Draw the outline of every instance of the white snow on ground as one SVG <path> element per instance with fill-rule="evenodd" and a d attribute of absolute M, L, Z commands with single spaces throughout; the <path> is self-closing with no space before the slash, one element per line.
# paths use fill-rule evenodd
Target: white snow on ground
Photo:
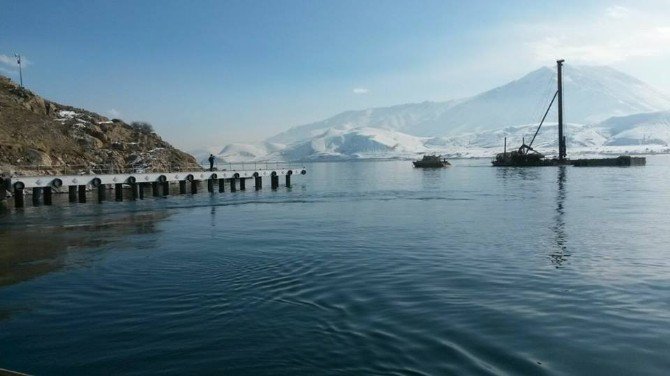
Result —
<path fill-rule="evenodd" d="M 218 155 L 215 153 L 219 161 L 230 163 L 260 160 L 264 160 L 266 155 L 276 152 L 285 148 L 285 145 L 273 143 L 265 142 L 266 143 L 250 144 L 236 143 L 227 145 L 221 149 Z"/>
<path fill-rule="evenodd" d="M 77 115 L 77 114 L 75 111 L 61 110 L 57 113 L 60 117 L 61 118 L 67 119 L 71 119 Z"/>
<path fill-rule="evenodd" d="M 278 152 L 268 156 L 272 159 L 291 160 L 353 159 L 399 158 L 412 156 L 418 153 L 425 152 L 429 150 L 424 144 L 428 139 L 393 131 L 367 127 L 348 130 L 331 129 L 307 141 L 295 143 Z"/>

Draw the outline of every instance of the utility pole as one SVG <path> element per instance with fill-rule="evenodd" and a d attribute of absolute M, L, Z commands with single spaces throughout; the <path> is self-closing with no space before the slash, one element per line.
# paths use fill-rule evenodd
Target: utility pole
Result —
<path fill-rule="evenodd" d="M 559 161 L 563 161 L 567 155 L 566 150 L 566 146 L 565 139 L 563 135 L 563 110 L 562 101 L 563 97 L 562 88 L 562 65 L 565 60 L 557 60 L 557 74 L 558 88 L 557 92 L 558 96 L 558 125 L 559 157 Z"/>
<path fill-rule="evenodd" d="M 21 55 L 19 54 L 15 54 L 16 60 L 17 58 L 17 63 L 19 67 L 20 75 L 20 86 L 23 87 L 22 78 L 22 72 L 21 59 Z"/>

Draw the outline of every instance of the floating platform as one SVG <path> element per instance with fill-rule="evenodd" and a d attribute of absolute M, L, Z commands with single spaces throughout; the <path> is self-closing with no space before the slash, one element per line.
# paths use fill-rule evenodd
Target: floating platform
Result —
<path fill-rule="evenodd" d="M 577 167 L 596 167 L 619 166 L 642 166 L 646 165 L 646 158 L 644 157 L 621 156 L 614 158 L 590 159 L 580 159 L 572 161 L 570 164 Z"/>
<path fill-rule="evenodd" d="M 646 157 L 641 157 L 621 156 L 614 158 L 604 158 L 582 159 L 573 160 L 567 159 L 559 160 L 555 158 L 551 159 L 542 158 L 540 154 L 527 154 L 501 153 L 496 158 L 496 160 L 492 161 L 492 165 L 498 167 L 532 167 L 555 166 L 562 166 L 569 165 L 579 167 L 615 167 L 642 166 L 646 165 Z"/>
<path fill-rule="evenodd" d="M 231 192 L 246 189 L 246 179 L 253 179 L 255 190 L 261 190 L 263 177 L 270 177 L 271 187 L 275 191 L 279 186 L 279 177 L 284 176 L 286 188 L 291 186 L 291 176 L 295 174 L 304 175 L 308 172 L 304 167 L 299 169 L 287 168 L 278 168 L 271 170 L 242 170 L 136 173 L 106 174 L 74 175 L 24 176 L 17 176 L 2 181 L 3 188 L 10 188 L 14 197 L 14 203 L 16 208 L 24 207 L 24 195 L 26 190 L 32 190 L 32 201 L 35 206 L 39 205 L 42 200 L 44 205 L 51 205 L 53 193 L 68 192 L 70 202 L 86 203 L 86 193 L 89 189 L 98 190 L 98 202 L 105 201 L 108 188 L 114 188 L 115 201 L 123 201 L 123 189 L 130 189 L 132 200 L 144 198 L 145 188 L 151 188 L 152 195 L 157 197 L 170 195 L 170 183 L 179 183 L 179 194 L 187 194 L 187 184 L 190 184 L 190 194 L 197 194 L 201 180 L 207 183 L 207 191 L 213 193 L 216 185 L 220 193 L 224 192 L 227 183 Z"/>

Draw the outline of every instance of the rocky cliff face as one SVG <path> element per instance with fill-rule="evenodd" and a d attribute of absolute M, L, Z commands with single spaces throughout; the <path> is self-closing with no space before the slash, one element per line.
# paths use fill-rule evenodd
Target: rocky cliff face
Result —
<path fill-rule="evenodd" d="M 48 174 L 75 173 L 132 170 L 159 171 L 193 169 L 200 169 L 194 157 L 175 148 L 163 140 L 155 133 L 145 127 L 132 126 L 118 119 L 111 120 L 98 114 L 49 101 L 16 84 L 4 76 L 0 76 L 0 172 L 8 172 L 19 174 L 44 173 Z"/>

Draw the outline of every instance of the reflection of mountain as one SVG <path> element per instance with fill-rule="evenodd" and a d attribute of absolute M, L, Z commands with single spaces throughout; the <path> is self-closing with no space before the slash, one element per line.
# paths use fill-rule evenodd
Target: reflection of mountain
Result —
<path fill-rule="evenodd" d="M 266 143 L 255 145 L 233 144 L 219 156 L 226 161 L 311 159 L 396 158 L 429 151 L 458 156 L 489 156 L 500 148 L 505 136 L 514 144 L 520 144 L 522 138 L 531 136 L 556 87 L 556 75 L 553 68 L 541 68 L 507 84 L 469 98 L 444 102 L 427 102 L 345 112 L 324 120 L 292 128 L 269 139 Z M 569 125 L 567 136 L 573 147 L 595 148 L 597 152 L 626 152 L 617 148 L 628 147 L 628 151 L 646 151 L 648 144 L 656 152 L 670 144 L 670 126 L 667 120 L 668 115 L 654 115 L 659 111 L 670 111 L 670 98 L 635 78 L 608 67 L 566 65 L 564 70 L 565 114 Z M 537 146 L 551 147 L 555 142 L 555 109 L 548 116 L 547 128 L 542 130 Z M 626 127 L 630 128 L 621 135 L 619 130 Z M 267 145 L 274 145 L 271 151 Z"/>
<path fill-rule="evenodd" d="M 96 223 L 63 227 L 63 226 L 33 228 L 13 227 L 5 228 L 0 231 L 0 287 L 32 279 L 59 269 L 65 266 L 65 257 L 69 251 L 91 247 L 96 247 L 119 240 L 127 235 L 156 232 L 156 224 L 169 215 L 164 213 L 154 213 L 150 214 L 125 214 L 116 218 L 107 216 L 98 219 Z"/>

